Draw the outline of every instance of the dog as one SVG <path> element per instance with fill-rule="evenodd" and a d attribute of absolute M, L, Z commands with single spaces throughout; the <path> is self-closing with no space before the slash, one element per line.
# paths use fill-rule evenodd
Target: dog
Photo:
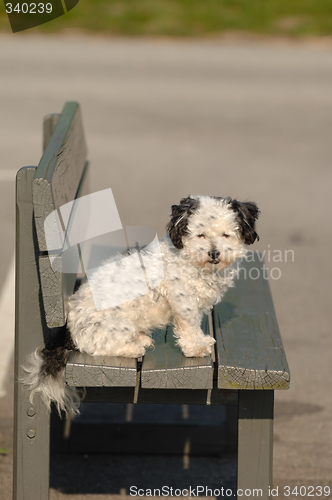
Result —
<path fill-rule="evenodd" d="M 137 358 L 144 356 L 146 349 L 152 346 L 151 331 L 156 328 L 162 328 L 171 322 L 178 346 L 186 357 L 204 357 L 211 354 L 215 340 L 201 330 L 201 320 L 223 296 L 228 287 L 232 286 L 236 272 L 234 262 L 246 255 L 246 247 L 259 239 L 255 225 L 260 212 L 255 202 L 240 202 L 229 197 L 188 196 L 172 207 L 171 215 L 167 228 L 167 235 L 159 241 L 162 259 L 163 277 L 159 284 L 142 295 L 140 289 L 142 278 L 135 280 L 135 264 L 130 264 L 126 272 L 121 275 L 121 285 L 116 276 L 116 271 L 121 269 L 122 260 L 110 259 L 97 269 L 89 282 L 85 282 L 68 300 L 67 332 L 60 345 L 47 346 L 43 351 L 37 351 L 30 356 L 25 371 L 23 382 L 29 389 L 31 403 L 35 394 L 39 395 L 49 409 L 53 401 L 59 410 L 76 415 L 82 395 L 76 388 L 65 386 L 65 367 L 69 352 L 74 349 L 94 356 L 115 356 Z M 117 305 L 96 307 L 95 301 L 97 294 L 101 302 L 112 295 Z M 120 295 L 128 288 L 133 289 L 135 299 L 124 301 Z M 158 272 L 158 262 L 151 258 L 149 264 L 149 273 Z"/>

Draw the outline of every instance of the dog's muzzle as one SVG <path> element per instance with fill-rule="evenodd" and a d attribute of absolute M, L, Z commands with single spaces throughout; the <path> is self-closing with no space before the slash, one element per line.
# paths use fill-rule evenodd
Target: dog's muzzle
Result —
<path fill-rule="evenodd" d="M 208 254 L 211 260 L 210 261 L 211 264 L 218 264 L 220 261 L 219 262 L 218 258 L 220 255 L 220 251 L 216 249 L 213 249 L 209 251 Z"/>

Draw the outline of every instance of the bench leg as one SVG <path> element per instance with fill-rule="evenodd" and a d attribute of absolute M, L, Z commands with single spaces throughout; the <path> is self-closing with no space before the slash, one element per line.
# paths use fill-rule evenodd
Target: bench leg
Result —
<path fill-rule="evenodd" d="M 274 394 L 274 390 L 239 390 L 238 441 L 238 482 L 237 487 L 239 491 L 239 497 L 244 496 L 247 498 L 260 498 L 266 500 L 270 497 L 269 490 L 272 486 L 273 435 L 273 416 Z M 253 490 L 262 490 L 262 494 Z M 248 490 L 246 495 L 244 490 Z"/>
<path fill-rule="evenodd" d="M 50 416 L 42 402 L 35 396 L 33 405 L 28 401 L 25 393 L 22 389 L 21 384 L 16 383 L 15 394 L 14 448 L 13 494 L 13 500 L 47 500 L 49 497 L 49 460 L 50 438 Z"/>
<path fill-rule="evenodd" d="M 35 171 L 34 167 L 20 169 L 17 175 L 17 186 L 16 193 L 17 215 L 16 274 L 15 368 L 14 421 L 14 457 L 13 496 L 14 500 L 47 500 L 49 495 L 49 459 L 50 437 L 50 417 L 41 401 L 35 396 L 33 406 L 28 400 L 28 395 L 19 381 L 23 374 L 22 367 L 26 361 L 26 356 L 44 345 L 44 334 L 48 333 L 46 328 L 42 321 L 43 313 L 41 302 L 38 272 L 38 260 L 36 235 L 33 228 L 32 181 Z"/>

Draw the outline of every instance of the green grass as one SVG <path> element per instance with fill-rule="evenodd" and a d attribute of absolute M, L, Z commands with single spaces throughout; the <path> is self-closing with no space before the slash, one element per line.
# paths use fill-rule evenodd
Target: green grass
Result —
<path fill-rule="evenodd" d="M 79 4 L 67 14 L 55 20 L 29 31 L 34 32 L 57 32 L 65 30 L 77 30 L 106 33 L 114 35 L 192 37 L 217 35 L 226 31 L 241 31 L 257 34 L 277 36 L 285 35 L 294 37 L 305 36 L 319 36 L 332 34 L 332 0 L 80 0 Z M 10 31 L 8 19 L 5 12 L 4 3 L 0 1 L 0 31 Z"/>

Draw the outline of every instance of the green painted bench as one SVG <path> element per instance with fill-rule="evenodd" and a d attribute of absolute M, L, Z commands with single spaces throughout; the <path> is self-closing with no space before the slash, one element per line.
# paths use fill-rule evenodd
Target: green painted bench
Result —
<path fill-rule="evenodd" d="M 164 331 L 154 331 L 155 348 L 148 351 L 142 360 L 120 358 L 92 357 L 75 352 L 71 353 L 66 371 L 67 385 L 87 388 L 86 402 L 225 405 L 236 415 L 238 459 L 237 487 L 244 489 L 263 488 L 263 498 L 268 498 L 268 487 L 272 485 L 273 422 L 274 389 L 288 389 L 290 379 L 289 370 L 278 327 L 268 282 L 261 273 L 257 279 L 244 279 L 252 266 L 262 269 L 262 261 L 256 256 L 255 262 L 243 262 L 240 277 L 233 288 L 229 289 L 223 301 L 214 307 L 213 314 L 203 320 L 203 329 L 217 340 L 215 354 L 205 358 L 185 358 L 175 344 L 171 325 Z M 50 417 L 37 397 L 32 405 L 18 380 L 26 356 L 37 348 L 42 348 L 56 331 L 66 324 L 66 298 L 73 292 L 77 278 L 76 273 L 64 274 L 52 270 L 48 256 L 44 232 L 44 219 L 54 210 L 77 197 L 87 193 L 88 164 L 79 104 L 71 102 L 65 105 L 61 115 L 47 115 L 44 121 L 44 153 L 37 167 L 24 167 L 17 173 L 16 316 L 15 377 L 14 500 L 47 500 L 49 492 Z"/>

